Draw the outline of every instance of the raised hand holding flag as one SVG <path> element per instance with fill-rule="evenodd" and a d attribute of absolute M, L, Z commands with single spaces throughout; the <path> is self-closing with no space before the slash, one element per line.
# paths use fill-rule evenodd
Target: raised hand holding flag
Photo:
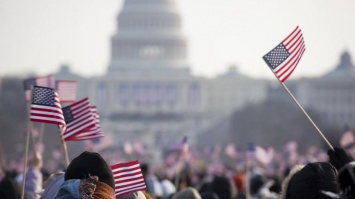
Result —
<path fill-rule="evenodd" d="M 297 26 L 282 42 L 269 52 L 263 56 L 264 61 L 269 65 L 270 69 L 281 84 L 291 97 L 308 119 L 316 129 L 320 135 L 329 147 L 333 150 L 333 147 L 326 138 L 317 126 L 306 112 L 297 100 L 292 94 L 283 82 L 287 80 L 294 70 L 298 64 L 305 50 L 305 44 L 303 39 L 303 35 L 300 28 Z"/>

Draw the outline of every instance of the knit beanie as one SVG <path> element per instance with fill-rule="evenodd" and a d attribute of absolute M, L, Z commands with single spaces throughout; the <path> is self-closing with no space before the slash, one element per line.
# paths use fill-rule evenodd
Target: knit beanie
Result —
<path fill-rule="evenodd" d="M 69 165 L 66 172 L 65 173 L 65 181 L 73 179 L 84 179 L 89 177 L 90 176 L 97 176 L 100 182 L 106 183 L 108 185 L 114 190 L 115 188 L 113 174 L 111 169 L 103 158 L 97 153 L 90 152 L 84 151 L 86 152 L 81 153 L 78 157 L 74 158 Z"/>

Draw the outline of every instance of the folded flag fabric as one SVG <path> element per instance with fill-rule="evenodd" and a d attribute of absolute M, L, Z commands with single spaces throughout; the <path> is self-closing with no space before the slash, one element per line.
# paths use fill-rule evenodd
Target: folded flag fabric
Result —
<path fill-rule="evenodd" d="M 24 83 L 25 96 L 27 102 L 31 101 L 31 86 L 38 86 L 51 88 L 55 88 L 55 80 L 54 75 L 47 75 L 49 76 L 45 76 L 39 77 L 31 78 L 24 80 L 23 85 Z"/>
<path fill-rule="evenodd" d="M 76 101 L 77 83 L 76 81 L 64 80 L 60 80 L 56 81 L 56 90 L 59 96 L 61 102 L 72 102 Z"/>
<path fill-rule="evenodd" d="M 301 29 L 297 26 L 282 42 L 265 55 L 263 57 L 264 60 L 269 66 L 281 82 L 285 82 L 295 69 L 299 62 L 305 50 L 305 45 Z"/>
<path fill-rule="evenodd" d="M 65 120 L 63 114 L 58 96 L 54 89 L 45 87 L 37 86 L 33 86 L 32 93 L 32 98 L 30 110 L 30 121 L 54 124 L 58 125 L 65 126 Z"/>
<path fill-rule="evenodd" d="M 119 197 L 127 194 L 146 189 L 146 185 L 144 181 L 143 175 L 138 161 L 137 160 L 129 162 L 116 164 L 111 166 L 115 181 L 115 191 L 116 197 Z"/>
<path fill-rule="evenodd" d="M 89 128 L 91 128 L 95 126 L 95 121 L 93 117 L 90 109 L 88 97 L 83 99 L 69 105 L 63 108 L 63 112 L 66 124 L 67 124 L 66 128 L 63 134 L 63 138 L 66 140 L 71 136 L 72 136 L 81 132 Z"/>

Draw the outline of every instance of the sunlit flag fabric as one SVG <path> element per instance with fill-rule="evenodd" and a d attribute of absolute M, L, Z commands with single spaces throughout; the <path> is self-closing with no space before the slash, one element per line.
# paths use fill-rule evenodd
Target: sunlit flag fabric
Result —
<path fill-rule="evenodd" d="M 105 136 L 103 132 L 101 131 L 100 122 L 99 116 L 97 112 L 96 106 L 90 106 L 91 114 L 95 121 L 95 126 L 84 130 L 79 133 L 74 135 L 67 138 L 67 140 L 76 141 L 93 139 L 98 138 Z"/>
<path fill-rule="evenodd" d="M 31 101 L 31 86 L 39 86 L 51 88 L 55 88 L 55 80 L 54 75 L 49 75 L 47 76 L 31 78 L 24 80 L 23 84 L 24 84 L 25 95 L 26 101 Z"/>
<path fill-rule="evenodd" d="M 60 125 L 63 126 L 65 125 L 65 121 L 63 115 L 63 114 L 58 96 L 54 89 L 50 88 L 37 86 L 33 86 L 32 94 L 32 98 L 30 112 L 30 121 L 37 122 L 47 123 Z"/>
<path fill-rule="evenodd" d="M 66 140 L 71 136 L 72 136 L 81 132 L 89 128 L 91 128 L 95 126 L 95 121 L 93 117 L 90 109 L 88 97 L 73 103 L 70 105 L 63 108 L 63 112 L 66 124 L 67 124 L 66 128 L 63 134 L 63 138 Z"/>
<path fill-rule="evenodd" d="M 263 56 L 264 61 L 268 64 L 278 78 L 282 82 L 286 81 L 295 69 L 299 62 L 305 50 L 305 45 L 301 29 L 297 26 L 282 42 L 269 52 Z"/>
<path fill-rule="evenodd" d="M 115 181 L 115 191 L 116 197 L 119 197 L 127 194 L 146 189 L 146 186 L 139 163 L 137 160 L 125 163 L 121 163 L 113 165 L 111 167 Z"/>
<path fill-rule="evenodd" d="M 72 102 L 76 101 L 77 81 L 63 80 L 59 80 L 57 81 L 56 82 L 56 90 L 59 96 L 61 102 Z"/>

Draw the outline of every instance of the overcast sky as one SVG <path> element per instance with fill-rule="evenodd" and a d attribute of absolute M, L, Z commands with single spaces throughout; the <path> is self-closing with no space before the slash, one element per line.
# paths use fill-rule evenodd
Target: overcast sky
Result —
<path fill-rule="evenodd" d="M 193 73 L 200 76 L 213 77 L 226 71 L 229 65 L 235 64 L 243 74 L 256 77 L 274 78 L 261 57 L 275 46 L 298 25 L 302 29 L 307 49 L 298 67 L 291 78 L 297 78 L 303 76 L 319 76 L 331 70 L 338 62 L 341 54 L 345 49 L 349 51 L 355 61 L 355 0 L 336 1 L 332 0 L 297 0 L 291 1 L 269 0 L 177 0 L 177 4 L 183 18 L 183 31 L 189 38 L 189 62 Z M 61 63 L 68 63 L 73 71 L 84 76 L 90 76 L 105 73 L 109 63 L 110 45 L 110 37 L 117 31 L 116 18 L 124 0 L 0 0 L 0 76 L 34 73 L 41 74 L 48 74 L 56 71 Z"/>

